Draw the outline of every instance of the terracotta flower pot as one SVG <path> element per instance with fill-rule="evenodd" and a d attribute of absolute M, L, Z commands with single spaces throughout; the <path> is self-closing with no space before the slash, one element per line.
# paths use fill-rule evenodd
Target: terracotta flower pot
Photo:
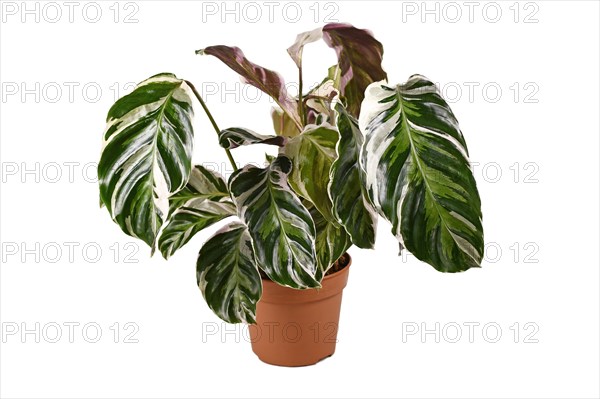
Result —
<path fill-rule="evenodd" d="M 347 265 L 335 273 L 325 276 L 320 289 L 298 290 L 282 286 L 263 278 L 263 294 L 257 305 L 257 323 L 249 326 L 250 337 L 254 353 L 265 363 L 282 366 L 304 366 L 314 364 L 332 355 L 335 351 L 342 296 L 342 292 L 347 283 L 351 258 L 347 254 Z"/>

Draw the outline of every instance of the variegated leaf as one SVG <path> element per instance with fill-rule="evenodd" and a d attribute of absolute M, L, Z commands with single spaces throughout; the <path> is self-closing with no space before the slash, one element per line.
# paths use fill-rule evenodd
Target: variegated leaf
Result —
<path fill-rule="evenodd" d="M 318 270 L 314 245 L 315 241 L 315 227 L 309 212 L 290 188 L 287 179 L 292 167 L 291 161 L 286 156 L 279 156 L 267 168 L 259 168 L 251 165 L 247 165 L 233 174 L 230 179 L 230 191 L 238 210 L 238 215 L 248 227 L 252 239 L 258 265 L 267 274 L 270 279 L 282 285 L 297 289 L 321 287 L 315 276 Z"/>
<path fill-rule="evenodd" d="M 340 94 L 334 86 L 334 81 L 330 79 L 326 79 L 318 85 L 313 88 L 305 97 L 305 108 L 307 115 L 306 120 L 308 124 L 322 124 L 324 123 L 335 124 L 335 113 L 331 106 L 332 100 Z"/>
<path fill-rule="evenodd" d="M 327 221 L 314 206 L 309 205 L 308 208 L 315 224 L 316 234 L 316 238 L 315 245 L 318 264 L 318 271 L 316 277 L 317 281 L 321 281 L 325 274 L 337 259 L 341 257 L 352 244 L 350 237 L 343 227 L 339 224 Z"/>
<path fill-rule="evenodd" d="M 215 56 L 234 71 L 239 74 L 243 82 L 252 85 L 272 97 L 286 114 L 292 119 L 297 126 L 301 126 L 297 102 L 290 97 L 287 92 L 284 80 L 280 74 L 276 72 L 250 62 L 245 56 L 241 49 L 237 47 L 230 47 L 222 45 L 218 45 L 205 48 L 196 52 L 198 54 L 203 54 Z"/>
<path fill-rule="evenodd" d="M 346 103 L 346 107 L 351 115 L 358 117 L 363 99 L 365 90 L 371 83 L 386 79 L 387 75 L 382 68 L 383 48 L 382 44 L 374 38 L 370 31 L 356 28 L 352 25 L 341 23 L 331 23 L 323 26 L 323 40 L 336 51 L 341 74 L 339 90 Z"/>
<path fill-rule="evenodd" d="M 198 164 L 193 169 L 188 183 L 185 188 L 173 195 L 170 199 L 170 215 L 159 237 L 158 246 L 165 260 L 183 246 L 199 231 L 225 218 L 236 214 L 236 209 L 228 194 L 226 183 L 221 175 Z"/>
<path fill-rule="evenodd" d="M 360 127 L 366 136 L 361 157 L 361 164 L 366 172 L 368 193 L 382 215 L 392 222 L 393 232 L 403 245 L 419 259 L 428 263 L 443 272 L 456 272 L 479 266 L 483 256 L 484 244 L 480 200 L 475 181 L 469 164 L 467 147 L 457 121 L 450 108 L 440 95 L 433 83 L 422 76 L 414 75 L 405 84 L 390 87 L 380 82 L 369 86 L 360 116 Z"/>
<path fill-rule="evenodd" d="M 332 205 L 328 193 L 329 177 L 331 166 L 336 157 L 335 147 L 339 137 L 339 133 L 333 126 L 325 124 L 320 126 L 312 125 L 307 126 L 302 134 L 291 139 L 282 152 L 292 160 L 293 166 L 289 179 L 290 184 L 296 193 L 312 202 L 319 211 L 327 220 L 332 221 L 336 220 L 331 211 Z"/>
<path fill-rule="evenodd" d="M 347 108 L 351 115 L 358 117 L 365 90 L 370 83 L 386 79 L 387 75 L 381 66 L 383 54 L 383 45 L 373 37 L 370 31 L 357 28 L 351 25 L 342 23 L 330 23 L 321 28 L 311 31 L 302 33 L 297 36 L 296 41 L 287 51 L 299 68 L 301 68 L 302 52 L 305 44 L 311 43 L 323 38 L 327 45 L 335 50 L 338 58 L 339 70 L 330 68 L 329 73 L 332 80 L 339 84 L 338 88 L 346 103 Z"/>
<path fill-rule="evenodd" d="M 336 148 L 338 156 L 331 168 L 331 184 L 329 189 L 335 215 L 351 237 L 352 243 L 361 248 L 374 248 L 377 223 L 377 213 L 369 201 L 365 186 L 365 178 L 364 173 L 360 166 L 359 158 L 364 139 L 357 122 L 345 109 L 341 104 L 337 104 L 335 108 L 338 114 L 337 125 L 340 135 L 340 139 Z"/>
<path fill-rule="evenodd" d="M 236 127 L 233 127 L 220 131 L 219 136 L 220 144 L 223 148 L 230 149 L 253 144 L 267 144 L 281 147 L 285 145 L 286 141 L 286 138 L 282 136 L 269 136 L 260 134 L 248 129 Z"/>
<path fill-rule="evenodd" d="M 251 239 L 246 226 L 238 222 L 234 222 L 227 225 L 212 236 L 201 248 L 197 262 L 197 278 L 198 284 L 209 307 L 223 320 L 230 323 L 256 323 L 256 305 L 262 294 L 262 281 L 254 257 Z"/>
<path fill-rule="evenodd" d="M 168 210 L 168 196 L 181 189 L 187 183 L 191 168 L 191 158 L 193 139 L 193 131 L 191 121 L 193 114 L 191 102 L 186 82 L 166 73 L 154 76 L 138 84 L 133 92 L 119 99 L 108 112 L 106 130 L 104 134 L 104 145 L 98 168 L 101 201 L 106 206 L 112 217 L 125 233 L 141 239 L 152 246 Z"/>

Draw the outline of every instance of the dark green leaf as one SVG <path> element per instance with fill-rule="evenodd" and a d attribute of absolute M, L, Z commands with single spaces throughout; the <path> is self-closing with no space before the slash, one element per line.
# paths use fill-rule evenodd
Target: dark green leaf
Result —
<path fill-rule="evenodd" d="M 408 251 L 443 272 L 456 272 L 479 266 L 483 256 L 484 244 L 480 200 L 475 181 L 469 164 L 467 147 L 457 121 L 450 108 L 440 95 L 433 83 L 422 76 L 414 75 L 405 84 L 390 87 L 377 83 L 369 87 L 360 117 L 360 126 L 366 137 L 361 156 L 362 166 L 366 172 L 367 188 L 370 196 L 382 215 L 393 224 L 393 232 Z"/>
<path fill-rule="evenodd" d="M 336 110 L 338 114 L 337 125 L 340 135 L 340 139 L 337 146 L 338 157 L 331 167 L 331 184 L 329 189 L 335 215 L 351 237 L 352 243 L 361 248 L 374 248 L 377 223 L 377 213 L 369 201 L 366 190 L 364 174 L 359 163 L 359 154 L 364 140 L 358 126 L 358 122 L 338 103 Z"/>
<path fill-rule="evenodd" d="M 190 174 L 193 134 L 191 119 L 193 115 L 191 100 L 188 94 L 186 83 L 171 74 L 158 74 L 140 83 L 133 92 L 119 99 L 110 109 L 107 118 L 107 128 L 104 134 L 104 146 L 98 168 L 101 201 L 105 204 L 113 219 L 125 233 L 141 239 L 153 247 L 156 236 L 168 211 L 168 196 L 181 189 L 186 184 Z"/>
<path fill-rule="evenodd" d="M 209 307 L 223 320 L 230 323 L 256 323 L 256 305 L 262 294 L 262 282 L 255 261 L 250 236 L 245 225 L 238 222 L 234 222 L 227 225 L 210 238 L 201 248 L 197 262 L 197 278 L 198 284 Z"/>
<path fill-rule="evenodd" d="M 279 136 L 272 136 L 262 135 L 251 130 L 243 128 L 234 127 L 220 131 L 219 136 L 220 144 L 223 148 L 230 149 L 253 144 L 267 144 L 281 147 L 284 146 L 287 141 L 285 137 Z"/>
<path fill-rule="evenodd" d="M 287 178 L 292 166 L 288 157 L 280 156 L 266 168 L 259 168 L 251 165 L 247 165 L 233 174 L 230 179 L 230 191 L 238 210 L 238 215 L 247 226 L 252 238 L 258 265 L 263 269 L 270 279 L 282 285 L 294 288 L 315 288 L 321 286 L 315 278 L 317 266 L 314 244 L 315 238 L 315 228 L 310 214 L 288 185 Z"/>
<path fill-rule="evenodd" d="M 188 185 L 170 198 L 170 214 L 166 224 L 159 237 L 158 246 L 165 260 L 183 246 L 199 231 L 225 218 L 236 214 L 236 209 L 228 194 L 226 184 L 221 175 L 198 165 L 193 168 Z"/>
<path fill-rule="evenodd" d="M 316 234 L 316 240 L 315 245 L 318 264 L 318 272 L 316 278 L 320 282 L 325 274 L 337 259 L 341 257 L 352 244 L 350 237 L 346 232 L 343 226 L 328 221 L 318 212 L 314 206 L 309 206 L 308 208 L 315 224 Z"/>

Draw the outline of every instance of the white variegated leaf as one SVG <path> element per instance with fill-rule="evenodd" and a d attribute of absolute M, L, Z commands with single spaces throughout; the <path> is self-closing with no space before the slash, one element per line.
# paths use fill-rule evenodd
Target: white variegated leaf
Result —
<path fill-rule="evenodd" d="M 434 83 L 419 75 L 414 75 L 404 85 L 390 86 L 382 82 L 374 83 L 368 87 L 360 116 L 360 128 L 367 136 L 359 159 L 366 174 L 366 186 L 371 199 L 382 215 L 392 223 L 394 233 L 404 247 L 417 257 L 444 272 L 456 272 L 479 266 L 482 260 L 484 244 L 480 200 L 475 181 L 469 163 L 467 147 L 457 121 L 450 108 L 440 95 Z"/>
<path fill-rule="evenodd" d="M 252 239 L 258 265 L 270 279 L 282 285 L 299 289 L 321 287 L 315 277 L 317 270 L 317 263 L 315 251 L 315 227 L 309 212 L 290 188 L 287 181 L 292 165 L 290 160 L 284 156 L 279 156 L 266 169 L 248 165 L 233 174 L 229 183 L 231 195 L 236 205 L 240 219 L 247 225 Z"/>
<path fill-rule="evenodd" d="M 232 222 L 224 227 L 212 236 L 201 248 L 197 262 L 197 279 L 199 287 L 209 307 L 223 320 L 230 323 L 256 323 L 256 305 L 262 294 L 262 281 L 255 262 L 251 239 L 246 226 L 238 222 Z"/>
<path fill-rule="evenodd" d="M 329 187 L 333 211 L 336 217 L 351 237 L 352 243 L 361 248 L 374 248 L 377 223 L 377 213 L 369 201 L 365 186 L 365 177 L 359 163 L 359 158 L 364 139 L 355 118 L 351 116 L 341 104 L 337 104 L 336 108 L 337 114 L 337 125 L 340 135 L 340 139 L 337 145 L 336 150 L 338 155 L 331 168 L 331 183 Z"/>
<path fill-rule="evenodd" d="M 173 195 L 170 199 L 170 215 L 160 234 L 158 242 L 158 247 L 165 259 L 171 256 L 176 251 L 183 246 L 199 231 L 225 218 L 236 214 L 236 209 L 228 194 L 226 183 L 221 175 L 198 164 L 193 169 L 188 183 L 185 188 Z"/>
<path fill-rule="evenodd" d="M 318 264 L 318 270 L 316 278 L 320 282 L 329 269 L 333 266 L 334 262 L 340 258 L 352 244 L 350 237 L 343 227 L 338 223 L 327 221 L 313 205 L 309 203 L 307 206 L 314 221 L 316 232 L 316 237 L 315 246 Z"/>
<path fill-rule="evenodd" d="M 137 85 L 133 92 L 119 99 L 108 112 L 106 130 L 104 134 L 104 145 L 98 168 L 101 201 L 107 208 L 113 219 L 126 234 L 139 238 L 153 247 L 158 232 L 168 211 L 168 196 L 184 187 L 188 180 L 191 168 L 191 161 L 193 134 L 191 119 L 193 115 L 187 84 L 173 75 L 165 73 L 153 76 Z"/>
<path fill-rule="evenodd" d="M 263 135 L 246 128 L 233 127 L 231 128 L 225 129 L 219 132 L 219 139 L 221 147 L 228 149 L 233 149 L 241 146 L 245 146 L 255 144 L 264 144 L 273 145 L 281 147 L 285 145 L 287 140 L 284 136 Z"/>
<path fill-rule="evenodd" d="M 339 137 L 338 131 L 331 125 L 325 124 L 320 126 L 312 125 L 307 126 L 301 135 L 292 138 L 281 151 L 292 160 L 293 166 L 289 179 L 290 184 L 296 193 L 312 202 L 319 211 L 327 220 L 332 221 L 336 220 L 332 213 L 332 205 L 328 192 L 329 178 L 331 166 L 336 157 L 335 147 Z"/>

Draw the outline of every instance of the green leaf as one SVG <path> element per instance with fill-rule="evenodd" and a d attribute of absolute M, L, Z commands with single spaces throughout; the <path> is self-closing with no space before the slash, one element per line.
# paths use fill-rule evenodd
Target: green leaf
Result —
<path fill-rule="evenodd" d="M 315 276 L 318 270 L 314 245 L 315 237 L 315 227 L 309 212 L 290 188 L 286 180 L 292 167 L 291 160 L 281 155 L 266 168 L 259 168 L 251 165 L 247 165 L 233 174 L 230 179 L 230 191 L 237 207 L 240 219 L 247 225 L 252 239 L 258 265 L 262 268 L 270 279 L 282 285 L 297 289 L 321 287 Z"/>
<path fill-rule="evenodd" d="M 364 173 L 360 167 L 359 158 L 360 152 L 364 139 L 357 122 L 345 109 L 341 104 L 337 104 L 336 109 L 338 114 L 337 121 L 340 137 L 336 150 L 338 155 L 331 168 L 331 183 L 329 190 L 333 205 L 333 210 L 335 215 L 351 237 L 352 243 L 361 248 L 374 248 L 377 223 L 377 214 L 370 202 L 366 190 Z"/>
<path fill-rule="evenodd" d="M 317 281 L 321 281 L 325 274 L 337 259 L 343 255 L 352 244 L 349 235 L 341 225 L 327 221 L 314 206 L 307 206 L 315 224 L 316 234 L 316 238 L 315 245 L 318 264 L 318 272 L 316 276 Z"/>
<path fill-rule="evenodd" d="M 285 137 L 279 136 L 269 136 L 260 134 L 248 129 L 236 127 L 232 127 L 221 131 L 219 134 L 220 145 L 224 148 L 229 149 L 233 149 L 242 146 L 254 144 L 267 144 L 281 147 L 284 146 L 287 141 Z"/>
<path fill-rule="evenodd" d="M 352 25 L 341 23 L 330 23 L 319 29 L 299 34 L 294 44 L 287 51 L 300 69 L 301 67 L 303 45 L 319 40 L 321 36 L 328 46 L 335 50 L 338 58 L 339 71 L 332 68 L 329 69 L 329 77 L 337 83 L 341 95 L 344 99 L 348 110 L 351 115 L 358 117 L 365 90 L 369 84 L 386 79 L 387 75 L 381 66 L 383 54 L 383 45 L 373 37 L 370 31 L 356 28 Z"/>
<path fill-rule="evenodd" d="M 290 184 L 296 193 L 312 202 L 325 218 L 330 221 L 336 220 L 332 213 L 332 204 L 328 194 L 329 176 L 331 166 L 336 157 L 335 147 L 340 134 L 331 125 L 309 125 L 302 134 L 289 140 L 287 145 L 283 149 L 284 154 L 292 160 L 293 166 L 289 179 Z"/>
<path fill-rule="evenodd" d="M 199 231 L 225 218 L 236 214 L 236 209 L 228 194 L 226 183 L 221 175 L 197 164 L 192 171 L 188 185 L 170 198 L 170 214 L 166 224 L 161 233 L 158 242 L 158 247 L 165 259 L 169 258 L 176 251 L 183 246 Z"/>
<path fill-rule="evenodd" d="M 198 54 L 203 54 L 215 56 L 235 72 L 239 74 L 243 82 L 252 85 L 272 97 L 281 108 L 291 119 L 297 126 L 301 126 L 297 102 L 290 97 L 287 92 L 284 80 L 279 73 L 260 66 L 249 61 L 239 47 L 230 47 L 222 45 L 208 47 L 204 49 L 195 51 Z"/>
<path fill-rule="evenodd" d="M 193 142 L 193 130 L 191 122 L 193 112 L 187 84 L 173 75 L 164 73 L 154 76 L 138 84 L 134 91 L 118 100 L 108 112 L 106 130 L 104 134 L 104 146 L 98 168 L 101 201 L 105 204 L 111 216 L 126 234 L 142 239 L 149 245 L 154 246 L 156 236 L 168 211 L 168 196 L 181 189 L 187 183 L 191 169 L 191 158 Z"/>
<path fill-rule="evenodd" d="M 271 115 L 273 124 L 274 131 L 278 136 L 291 137 L 296 136 L 300 134 L 300 130 L 294 121 L 284 112 L 280 108 L 276 107 L 272 107 L 271 111 Z"/>
<path fill-rule="evenodd" d="M 404 84 L 392 88 L 377 82 L 368 88 L 360 117 L 360 126 L 366 137 L 361 156 L 361 164 L 366 172 L 367 188 L 370 196 L 382 215 L 392 223 L 394 233 L 404 247 L 421 260 L 444 272 L 456 272 L 479 266 L 483 256 L 484 244 L 480 200 L 475 181 L 469 164 L 467 147 L 457 121 L 450 108 L 440 95 L 432 82 L 419 75 L 414 75 Z"/>
<path fill-rule="evenodd" d="M 262 281 L 257 267 L 255 263 L 251 240 L 246 226 L 238 222 L 234 222 L 227 225 L 212 236 L 201 248 L 197 262 L 197 278 L 198 284 L 207 303 L 217 316 L 229 323 L 256 323 L 256 305 L 262 294 Z"/>

